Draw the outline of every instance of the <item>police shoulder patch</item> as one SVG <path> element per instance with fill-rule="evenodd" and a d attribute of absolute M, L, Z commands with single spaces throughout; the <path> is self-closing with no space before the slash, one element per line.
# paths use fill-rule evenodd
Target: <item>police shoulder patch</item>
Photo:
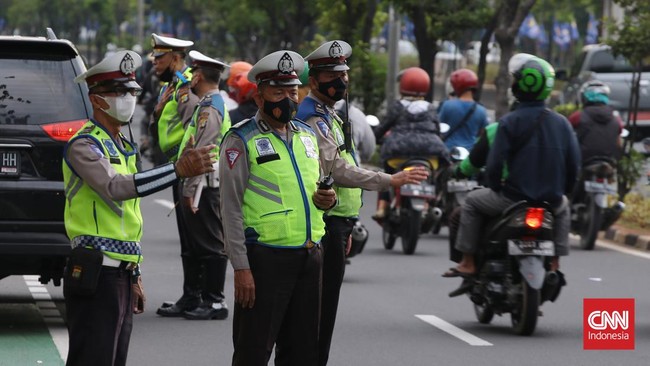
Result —
<path fill-rule="evenodd" d="M 321 120 L 317 122 L 317 125 L 322 134 L 326 137 L 328 137 L 330 130 L 329 132 L 329 128 L 327 125 L 324 121 Z"/>
<path fill-rule="evenodd" d="M 207 111 L 201 111 L 199 114 L 197 123 L 199 128 L 204 128 L 208 121 L 210 112 L 206 110 Z"/>
<path fill-rule="evenodd" d="M 189 88 L 183 87 L 181 87 L 178 91 L 178 102 L 181 103 L 186 103 L 189 99 Z"/>
<path fill-rule="evenodd" d="M 91 151 L 95 153 L 99 158 L 104 158 L 104 155 L 100 148 L 96 145 L 92 143 L 88 145 Z"/>
<path fill-rule="evenodd" d="M 225 150 L 228 164 L 230 169 L 232 169 L 242 152 L 239 150 L 234 148 L 230 148 Z"/>

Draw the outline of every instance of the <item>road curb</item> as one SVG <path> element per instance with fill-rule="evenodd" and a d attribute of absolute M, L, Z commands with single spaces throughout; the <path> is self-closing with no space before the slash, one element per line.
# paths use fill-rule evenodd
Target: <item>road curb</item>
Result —
<path fill-rule="evenodd" d="M 650 251 L 650 235 L 642 235 L 634 231 L 635 230 L 619 227 L 613 227 L 600 234 L 601 238 L 629 248 L 633 248 L 645 251 Z"/>

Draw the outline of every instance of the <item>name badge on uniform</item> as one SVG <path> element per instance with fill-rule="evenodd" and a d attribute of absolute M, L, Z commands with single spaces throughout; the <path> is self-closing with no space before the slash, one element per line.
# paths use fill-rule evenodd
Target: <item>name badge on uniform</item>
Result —
<path fill-rule="evenodd" d="M 260 164 L 271 161 L 280 159 L 279 154 L 275 150 L 269 138 L 263 137 L 255 140 L 255 144 L 258 155 L 257 160 L 258 164 Z"/>
<path fill-rule="evenodd" d="M 336 141 L 338 146 L 341 146 L 345 144 L 343 137 L 339 129 L 335 129 L 334 128 L 335 134 Z"/>
<path fill-rule="evenodd" d="M 312 139 L 310 137 L 306 136 L 300 136 L 300 140 L 301 140 L 305 148 L 307 157 L 309 158 L 318 159 L 318 154 L 315 146 Z"/>

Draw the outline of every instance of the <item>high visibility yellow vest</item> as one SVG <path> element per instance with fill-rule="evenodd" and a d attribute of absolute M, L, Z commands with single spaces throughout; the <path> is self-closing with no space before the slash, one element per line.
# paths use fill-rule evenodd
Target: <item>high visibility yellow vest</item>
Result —
<path fill-rule="evenodd" d="M 221 113 L 222 121 L 220 132 L 217 137 L 217 141 L 215 141 L 216 147 L 212 150 L 218 158 L 221 141 L 222 141 L 223 137 L 232 125 L 231 120 L 223 99 L 220 94 L 216 93 L 202 99 L 195 109 L 192 119 L 186 130 L 182 140 L 178 154 L 179 159 L 191 135 L 195 135 L 199 116 L 199 111 L 203 108 L 211 105 L 214 108 Z"/>
<path fill-rule="evenodd" d="M 320 177 L 320 169 L 317 140 L 313 130 L 295 119 L 292 123 L 298 131 L 293 136 L 290 146 L 275 133 L 261 133 L 254 119 L 252 119 L 231 129 L 229 133 L 235 133 L 243 139 L 247 147 L 250 170 L 248 185 L 244 193 L 243 206 L 243 217 L 246 242 L 278 247 L 299 247 L 307 245 L 310 241 L 318 244 L 326 231 L 323 219 L 323 212 L 314 205 L 312 197 L 317 188 L 317 182 Z M 290 124 L 287 128 L 293 128 Z"/>
<path fill-rule="evenodd" d="M 139 242 L 142 236 L 143 221 L 140 209 L 140 198 L 135 198 L 123 201 L 116 201 L 101 196 L 94 190 L 72 170 L 68 163 L 64 160 L 62 165 L 66 200 L 64 218 L 67 235 L 73 241 L 80 245 L 91 246 L 100 249 L 113 259 L 139 263 L 141 259 Z M 88 121 L 71 139 L 69 143 L 78 138 L 90 138 L 95 141 L 98 148 L 97 153 L 101 153 L 105 157 L 118 174 L 133 174 L 137 172 L 136 163 L 136 153 L 134 147 L 124 137 L 125 148 L 120 147 L 102 126 L 92 121 Z"/>
<path fill-rule="evenodd" d="M 174 161 L 177 159 L 179 147 L 185 133 L 183 123 L 177 111 L 178 103 L 178 90 L 182 85 L 191 81 L 192 75 L 188 66 L 184 71 L 176 83 L 174 91 L 170 100 L 165 105 L 157 123 L 158 129 L 158 139 L 161 150 L 167 156 L 170 161 Z M 161 96 L 167 87 L 171 87 L 168 82 L 160 91 Z"/>
<path fill-rule="evenodd" d="M 314 116 L 322 117 L 326 122 L 317 122 L 320 123 L 327 123 L 327 128 L 329 132 L 339 148 L 339 154 L 349 165 L 358 166 L 354 154 L 356 154 L 353 142 L 352 151 L 346 151 L 342 126 L 342 122 L 338 117 L 334 117 L 326 112 L 325 108 L 314 99 L 309 96 L 303 100 L 299 107 L 297 118 L 306 121 Z M 333 187 L 337 195 L 337 204 L 325 214 L 329 216 L 348 217 L 357 217 L 362 204 L 362 189 L 358 188 L 345 188 L 334 184 Z M 322 169 L 330 169 L 331 167 L 326 166 Z M 329 174 L 329 170 L 324 173 Z"/>

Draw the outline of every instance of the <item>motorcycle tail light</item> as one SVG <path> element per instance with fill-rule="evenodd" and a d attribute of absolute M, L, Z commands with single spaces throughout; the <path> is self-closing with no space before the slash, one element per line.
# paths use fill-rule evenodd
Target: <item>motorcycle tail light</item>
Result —
<path fill-rule="evenodd" d="M 545 210 L 542 208 L 528 208 L 525 218 L 525 222 L 526 226 L 530 229 L 535 230 L 539 229 L 542 225 L 544 217 Z"/>

